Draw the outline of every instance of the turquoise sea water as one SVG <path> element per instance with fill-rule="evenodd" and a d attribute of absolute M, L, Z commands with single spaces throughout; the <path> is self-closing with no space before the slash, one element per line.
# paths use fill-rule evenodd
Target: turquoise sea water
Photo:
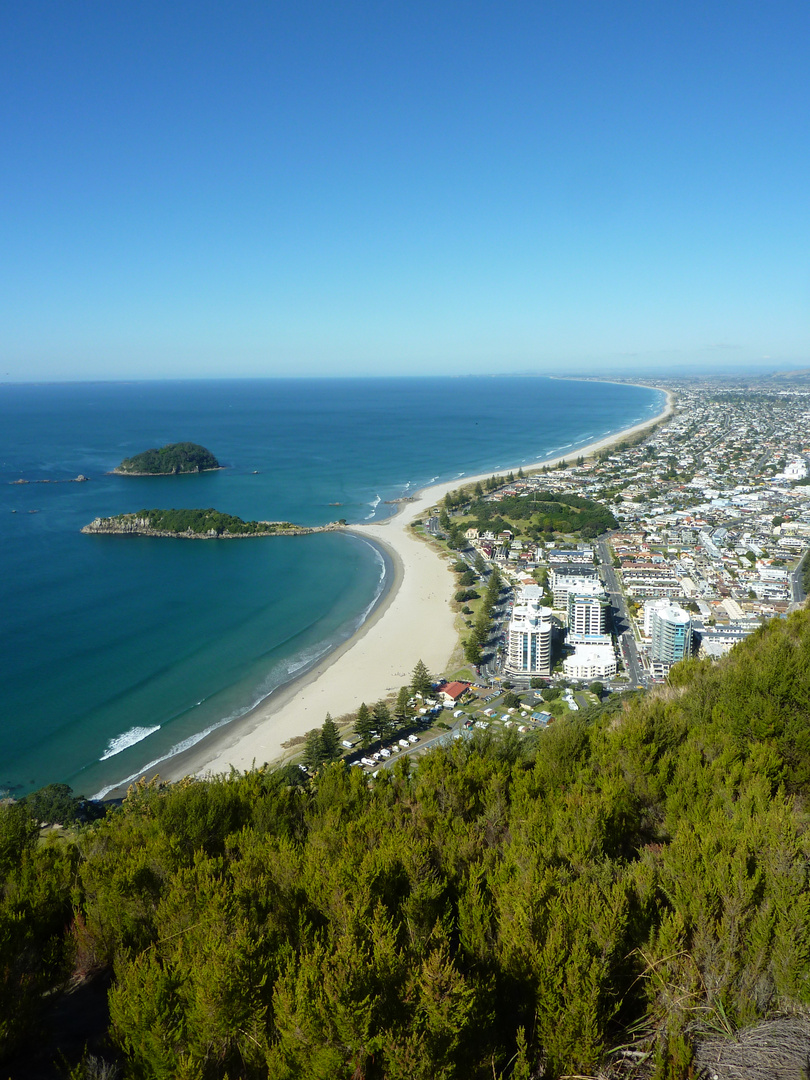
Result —
<path fill-rule="evenodd" d="M 385 563 L 376 548 L 359 538 L 338 533 L 282 539 L 200 542 L 81 535 L 80 528 L 95 517 L 152 507 L 212 507 L 250 519 L 277 519 L 317 525 L 342 516 L 353 522 L 386 516 L 394 507 L 385 504 L 431 482 L 513 467 L 571 450 L 656 414 L 662 407 L 663 393 L 633 386 L 539 378 L 274 380 L 26 385 L 0 386 L 0 788 L 20 793 L 53 781 L 63 781 L 90 796 L 191 744 L 206 732 L 237 717 L 355 631 L 384 587 Z M 218 472 L 175 478 L 125 478 L 106 475 L 124 456 L 181 439 L 205 444 L 228 468 Z M 66 482 L 81 472 L 90 478 L 86 484 Z"/>

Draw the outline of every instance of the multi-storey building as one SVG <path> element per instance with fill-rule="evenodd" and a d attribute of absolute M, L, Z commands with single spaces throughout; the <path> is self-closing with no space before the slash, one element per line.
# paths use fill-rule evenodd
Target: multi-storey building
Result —
<path fill-rule="evenodd" d="M 556 564 L 550 563 L 548 578 L 555 608 L 566 610 L 568 593 L 590 589 L 594 583 L 598 584 L 598 578 L 596 568 L 592 565 L 567 563 L 563 564 Z"/>
<path fill-rule="evenodd" d="M 679 606 L 674 604 L 654 608 L 651 613 L 651 639 L 650 656 L 652 661 L 670 665 L 691 656 L 692 652 L 692 623 L 690 614 Z"/>
<path fill-rule="evenodd" d="M 514 606 L 509 626 L 505 669 L 509 674 L 522 675 L 549 675 L 551 671 L 551 655 L 553 626 L 551 609 L 541 605 L 540 600 L 541 589 L 529 586 L 521 592 Z"/>
<path fill-rule="evenodd" d="M 568 642 L 574 644 L 603 643 L 607 633 L 607 619 L 609 602 L 599 583 L 593 583 L 588 589 L 568 593 Z"/>

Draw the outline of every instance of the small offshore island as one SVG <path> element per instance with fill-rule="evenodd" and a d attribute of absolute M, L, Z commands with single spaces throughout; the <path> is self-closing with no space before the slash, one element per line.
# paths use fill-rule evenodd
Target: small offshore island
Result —
<path fill-rule="evenodd" d="M 223 468 L 213 454 L 203 446 L 190 442 L 181 442 L 167 445 L 159 449 L 149 449 L 130 458 L 126 458 L 112 471 L 112 475 L 146 476 L 161 475 L 174 475 L 212 471 Z"/>
<path fill-rule="evenodd" d="M 105 518 L 98 518 L 82 528 L 81 532 L 87 534 L 132 535 L 198 539 L 214 539 L 287 535 L 298 536 L 342 529 L 346 522 L 335 522 L 322 526 L 305 527 L 288 522 L 254 521 L 244 521 L 238 517 L 220 512 L 212 508 L 202 509 L 161 510 L 155 509 L 121 514 Z"/>

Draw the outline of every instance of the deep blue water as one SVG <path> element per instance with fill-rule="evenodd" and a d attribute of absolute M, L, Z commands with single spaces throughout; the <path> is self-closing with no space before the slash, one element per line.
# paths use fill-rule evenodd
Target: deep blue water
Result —
<path fill-rule="evenodd" d="M 236 717 L 354 631 L 380 591 L 385 566 L 375 547 L 355 537 L 335 533 L 297 538 L 196 543 L 157 539 L 85 536 L 78 530 L 95 517 L 151 507 L 213 507 L 242 517 L 320 524 L 342 516 L 353 522 L 384 516 L 394 508 L 384 503 L 434 481 L 517 467 L 582 445 L 660 412 L 663 396 L 659 391 L 623 385 L 530 377 L 96 383 L 0 386 L 0 787 L 20 793 L 53 781 L 65 782 L 89 796 L 198 739 L 199 734 Z M 228 468 L 195 477 L 124 478 L 106 475 L 123 458 L 147 448 L 185 439 L 206 445 Z M 40 480 L 67 481 L 82 472 L 89 483 L 33 483 Z"/>

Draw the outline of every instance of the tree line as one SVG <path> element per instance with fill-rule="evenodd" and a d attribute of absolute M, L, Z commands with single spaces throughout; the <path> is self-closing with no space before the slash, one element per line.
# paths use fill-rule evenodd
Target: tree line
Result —
<path fill-rule="evenodd" d="M 363 701 L 359 707 L 353 722 L 353 731 L 361 747 L 367 750 L 372 744 L 386 742 L 403 731 L 412 728 L 416 715 L 414 703 L 416 697 L 425 698 L 432 692 L 433 680 L 427 667 L 420 658 L 414 668 L 410 683 L 400 687 L 392 708 L 385 700 L 381 700 L 370 707 Z M 323 725 L 307 733 L 302 761 L 308 770 L 313 771 L 325 764 L 344 756 L 350 748 L 343 745 L 339 729 L 328 712 Z"/>

